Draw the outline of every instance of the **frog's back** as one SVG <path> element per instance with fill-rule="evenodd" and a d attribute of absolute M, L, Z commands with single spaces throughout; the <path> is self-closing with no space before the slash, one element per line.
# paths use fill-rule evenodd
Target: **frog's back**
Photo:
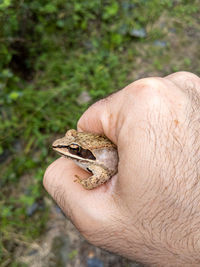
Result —
<path fill-rule="evenodd" d="M 108 138 L 102 135 L 98 134 L 82 132 L 77 132 L 77 138 L 79 141 L 79 142 L 83 148 L 92 149 L 98 149 L 108 147 L 106 148 L 112 147 L 116 147 Z"/>

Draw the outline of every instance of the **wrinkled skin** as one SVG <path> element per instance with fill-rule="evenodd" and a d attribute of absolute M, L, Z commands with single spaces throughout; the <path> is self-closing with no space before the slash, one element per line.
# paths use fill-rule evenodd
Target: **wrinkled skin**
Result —
<path fill-rule="evenodd" d="M 78 184 L 73 182 L 75 174 L 81 177 L 85 177 L 89 175 L 68 159 L 60 158 L 49 166 L 44 177 L 44 186 L 83 235 L 93 244 L 122 255 L 128 258 L 140 261 L 150 266 L 200 266 L 200 134 L 200 79 L 192 73 L 184 72 L 178 72 L 163 78 L 150 78 L 142 79 L 132 83 L 123 89 L 105 99 L 98 102 L 92 106 L 83 114 L 78 123 L 78 130 L 90 132 L 103 133 L 118 146 L 119 160 L 118 173 L 109 182 L 91 191 L 86 191 Z"/>

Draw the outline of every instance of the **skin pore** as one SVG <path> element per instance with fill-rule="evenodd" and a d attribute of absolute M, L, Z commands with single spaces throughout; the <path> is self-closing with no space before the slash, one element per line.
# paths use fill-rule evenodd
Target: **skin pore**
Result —
<path fill-rule="evenodd" d="M 119 158 L 118 173 L 109 182 L 89 192 L 85 190 L 78 184 L 73 182 L 75 175 L 85 178 L 89 175 L 66 158 L 58 159 L 48 167 L 44 177 L 44 185 L 47 190 L 70 218 L 85 238 L 95 245 L 120 254 L 128 258 L 140 261 L 149 266 L 200 266 L 200 166 L 199 162 L 200 156 L 200 80 L 196 75 L 186 72 L 178 72 L 163 78 L 158 77 L 142 79 L 132 83 L 116 93 L 94 104 L 83 114 L 78 124 L 78 129 L 82 131 L 104 134 L 118 147 Z"/>

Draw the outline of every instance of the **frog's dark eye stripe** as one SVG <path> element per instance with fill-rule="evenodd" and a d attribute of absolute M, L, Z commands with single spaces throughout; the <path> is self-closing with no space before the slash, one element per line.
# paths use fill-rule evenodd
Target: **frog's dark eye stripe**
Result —
<path fill-rule="evenodd" d="M 87 159 L 95 160 L 96 158 L 95 157 L 90 150 L 84 149 L 82 149 L 81 152 L 81 157 Z"/>
<path fill-rule="evenodd" d="M 69 152 L 74 155 L 76 155 L 82 158 L 87 159 L 95 160 L 96 159 L 90 150 L 84 149 L 79 146 L 75 144 L 73 144 L 67 147 Z"/>

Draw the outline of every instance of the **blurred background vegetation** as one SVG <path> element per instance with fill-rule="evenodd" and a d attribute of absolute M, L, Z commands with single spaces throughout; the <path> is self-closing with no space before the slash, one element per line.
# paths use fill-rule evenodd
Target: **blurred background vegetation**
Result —
<path fill-rule="evenodd" d="M 53 208 L 54 204 L 44 191 L 42 184 L 42 179 L 45 168 L 57 157 L 50 149 L 52 140 L 62 135 L 70 128 L 76 128 L 77 120 L 88 106 L 95 101 L 139 78 L 158 75 L 163 76 L 175 71 L 185 70 L 200 74 L 200 62 L 198 58 L 200 54 L 199 0 L 86 0 L 68 1 L 58 0 L 0 0 L 0 161 L 1 165 L 0 198 L 0 266 L 66 266 L 124 266 L 132 266 L 130 262 L 119 260 L 111 259 L 111 255 L 99 252 L 97 261 L 99 265 L 95 265 L 90 260 L 97 257 L 95 248 L 87 247 L 81 237 L 77 240 L 70 239 L 66 257 L 59 256 L 62 262 L 58 264 L 54 254 L 48 262 L 35 265 L 28 260 L 28 256 L 37 255 L 44 249 L 42 241 L 49 232 L 49 221 L 56 220 L 57 216 L 64 216 Z M 66 248 L 66 240 L 60 240 L 56 235 L 56 241 L 52 238 L 48 255 L 51 249 L 60 244 Z M 84 252 L 84 247 L 88 254 L 84 257 L 82 265 L 77 265 Z M 76 230 L 70 228 L 72 232 Z"/>

